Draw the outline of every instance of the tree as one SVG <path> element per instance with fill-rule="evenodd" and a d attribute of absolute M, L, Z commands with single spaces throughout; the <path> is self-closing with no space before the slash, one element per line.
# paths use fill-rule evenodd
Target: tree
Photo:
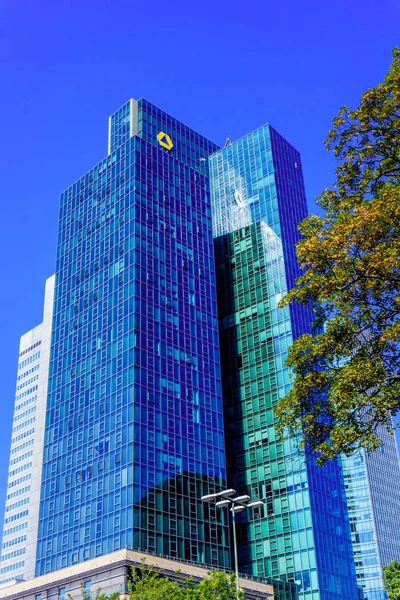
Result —
<path fill-rule="evenodd" d="M 300 336 L 290 348 L 286 364 L 293 370 L 293 386 L 287 396 L 280 400 L 276 411 L 280 433 L 302 434 L 302 444 L 319 454 L 318 463 L 322 464 L 342 453 L 349 455 L 358 448 L 375 449 L 380 445 L 379 430 L 383 427 L 393 432 L 392 417 L 399 411 L 400 405 L 400 293 L 400 49 L 394 48 L 391 68 L 382 83 L 364 93 L 356 111 L 343 106 L 333 121 L 334 129 L 327 135 L 326 146 L 338 159 L 335 186 L 323 192 L 317 201 L 324 216 L 310 215 L 299 226 L 302 237 L 295 250 L 303 273 L 280 304 L 295 302 L 312 306 L 316 317 L 312 334 Z"/>
<path fill-rule="evenodd" d="M 132 568 L 129 580 L 129 600 L 236 600 L 236 591 L 235 576 L 232 572 L 229 576 L 224 572 L 213 570 L 199 582 L 194 582 L 192 578 L 185 578 L 179 583 L 164 576 L 154 566 L 145 564 L 145 559 L 142 559 L 142 566 Z M 94 600 L 118 600 L 120 596 L 118 592 L 108 595 L 98 590 Z M 89 596 L 82 587 L 82 600 L 89 600 Z M 239 593 L 239 599 L 244 600 L 244 593 L 240 588 Z M 70 594 L 68 600 L 72 600 Z"/>
<path fill-rule="evenodd" d="M 236 600 L 236 579 L 233 572 L 229 576 L 224 572 L 213 570 L 215 571 L 210 572 L 208 577 L 202 579 L 197 585 L 193 586 L 188 595 L 186 600 Z M 239 598 L 244 598 L 243 590 L 239 590 Z"/>
<path fill-rule="evenodd" d="M 400 600 L 400 562 L 394 561 L 384 568 L 384 581 L 386 589 L 388 593 L 389 600 Z"/>
<path fill-rule="evenodd" d="M 129 589 L 129 600 L 156 600 L 160 599 L 167 600 L 185 600 L 184 591 L 181 589 L 176 581 L 172 581 L 165 577 L 161 576 L 158 570 L 151 565 L 145 565 L 145 560 L 142 560 L 142 567 L 132 568 L 131 573 Z"/>
<path fill-rule="evenodd" d="M 133 568 L 130 580 L 130 600 L 236 600 L 236 595 L 235 574 L 227 575 L 225 572 L 215 571 L 210 572 L 207 576 L 197 583 L 190 578 L 183 579 L 179 585 L 177 581 L 172 581 L 160 574 L 158 570 L 152 566 L 146 566 L 144 559 L 141 567 Z M 239 590 L 239 598 L 244 598 L 242 590 Z"/>

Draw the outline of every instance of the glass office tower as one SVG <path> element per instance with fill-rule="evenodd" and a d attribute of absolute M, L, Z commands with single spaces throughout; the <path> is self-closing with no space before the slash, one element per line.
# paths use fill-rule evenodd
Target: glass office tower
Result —
<path fill-rule="evenodd" d="M 400 557 L 400 468 L 395 438 L 382 428 L 380 435 L 383 441 L 382 447 L 371 453 L 362 450 L 349 457 L 342 459 L 355 563 L 358 584 L 363 590 L 365 600 L 386 600 L 387 596 L 382 575 L 384 566 Z"/>
<path fill-rule="evenodd" d="M 226 480 L 213 244 L 210 205 L 207 157 L 217 146 L 144 100 L 131 100 L 109 119 L 109 155 L 62 193 L 60 206 L 53 322 L 36 567 L 36 576 L 126 547 L 221 566 L 230 566 L 228 526 L 215 518 L 215 507 L 202 508 L 201 495 L 226 487 Z"/>
<path fill-rule="evenodd" d="M 306 203 L 299 153 L 271 127 L 266 125 L 212 155 L 209 160 L 220 328 L 221 360 L 225 412 L 228 485 L 253 498 L 266 499 L 266 509 L 249 523 L 244 516 L 239 526 L 239 552 L 242 571 L 259 576 L 285 577 L 297 582 L 301 600 L 344 600 L 358 598 L 341 467 L 338 462 L 319 468 L 299 449 L 295 440 L 282 442 L 276 437 L 274 411 L 278 398 L 286 394 L 290 387 L 289 371 L 284 364 L 288 349 L 294 339 L 310 329 L 312 314 L 309 309 L 296 305 L 278 309 L 278 303 L 300 274 L 295 255 L 295 245 L 299 237 L 297 225 L 306 215 Z"/>

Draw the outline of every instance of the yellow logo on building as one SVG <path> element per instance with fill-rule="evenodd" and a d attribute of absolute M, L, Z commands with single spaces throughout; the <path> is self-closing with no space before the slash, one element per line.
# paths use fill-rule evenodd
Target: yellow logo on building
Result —
<path fill-rule="evenodd" d="M 173 144 L 171 139 L 169 135 L 164 132 L 160 132 L 157 136 L 157 140 L 158 140 L 160 145 L 168 150 L 170 150 L 173 148 Z"/>

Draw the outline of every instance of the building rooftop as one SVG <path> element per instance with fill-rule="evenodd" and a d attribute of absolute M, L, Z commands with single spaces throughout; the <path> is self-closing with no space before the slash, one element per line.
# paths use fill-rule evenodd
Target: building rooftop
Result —
<path fill-rule="evenodd" d="M 92 584 L 91 592 L 94 595 L 98 589 L 107 595 L 119 591 L 121 600 L 127 598 L 127 576 L 129 567 L 146 565 L 155 567 L 162 574 L 176 580 L 182 580 L 189 577 L 196 581 L 206 577 L 210 569 L 193 562 L 173 560 L 150 554 L 124 549 L 35 578 L 28 581 L 23 581 L 0 589 L 0 599 L 9 600 L 30 600 L 40 593 L 45 597 L 53 597 L 54 590 L 58 590 L 62 587 L 66 587 L 66 594 L 73 598 L 81 598 L 81 586 L 84 581 L 90 580 Z M 274 600 L 273 586 L 260 580 L 251 578 L 239 577 L 239 586 L 244 590 L 246 599 L 251 600 Z"/>

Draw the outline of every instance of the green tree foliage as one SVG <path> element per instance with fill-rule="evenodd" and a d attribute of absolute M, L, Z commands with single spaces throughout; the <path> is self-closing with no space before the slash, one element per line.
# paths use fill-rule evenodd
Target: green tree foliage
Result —
<path fill-rule="evenodd" d="M 400 562 L 394 561 L 384 568 L 384 581 L 386 589 L 388 593 L 389 600 L 400 600 Z"/>
<path fill-rule="evenodd" d="M 236 579 L 233 573 L 229 575 L 224 572 L 214 570 L 199 582 L 195 582 L 190 578 L 184 578 L 179 583 L 164 576 L 153 565 L 146 565 L 143 558 L 141 567 L 132 568 L 129 583 L 129 600 L 236 600 Z M 118 592 L 109 595 L 102 593 L 100 589 L 96 594 L 95 600 L 119 600 L 120 596 Z M 82 588 L 82 600 L 90 600 L 88 596 Z M 239 588 L 239 599 L 244 600 L 244 592 Z M 70 595 L 68 600 L 73 600 Z"/>
<path fill-rule="evenodd" d="M 303 273 L 281 304 L 297 301 L 302 304 L 312 304 L 316 315 L 314 334 L 301 336 L 291 347 L 286 364 L 293 370 L 293 386 L 289 394 L 280 401 L 277 409 L 278 425 L 281 435 L 286 431 L 292 434 L 302 433 L 304 444 L 320 454 L 319 465 L 341 453 L 350 454 L 361 447 L 371 450 L 380 445 L 379 430 L 381 426 L 393 431 L 391 419 L 400 409 L 400 173 L 400 49 L 394 48 L 391 68 L 382 83 L 364 93 L 356 110 L 341 108 L 326 141 L 326 148 L 333 151 L 338 160 L 335 185 L 322 193 L 317 202 L 324 216 L 311 215 L 300 224 L 302 238 L 297 247 L 297 254 Z"/>
<path fill-rule="evenodd" d="M 228 576 L 226 573 L 214 570 L 209 575 L 209 576 L 203 579 L 199 583 L 188 590 L 190 594 L 185 598 L 188 600 L 236 600 L 236 579 L 233 573 Z M 243 591 L 239 589 L 239 598 L 243 599 L 244 595 Z"/>
<path fill-rule="evenodd" d="M 151 581 L 143 582 L 139 589 L 131 590 L 129 600 L 156 600 L 160 599 L 171 600 L 184 600 L 180 589 L 177 583 L 164 578 L 158 578 Z"/>
<path fill-rule="evenodd" d="M 133 568 L 131 573 L 130 586 L 130 600 L 156 600 L 160 599 L 171 600 L 184 600 L 181 589 L 176 581 L 172 581 L 165 577 L 162 577 L 154 567 L 150 566 L 146 566 L 144 560 L 142 568 Z"/>
<path fill-rule="evenodd" d="M 133 569 L 130 584 L 130 600 L 236 600 L 236 591 L 235 578 L 234 574 L 228 575 L 226 573 L 218 571 L 212 571 L 203 579 L 197 583 L 190 579 L 184 579 L 179 583 L 161 575 L 158 570 L 151 566 L 146 566 L 144 560 L 142 567 Z M 242 590 L 239 590 L 239 598 L 244 598 Z"/>

